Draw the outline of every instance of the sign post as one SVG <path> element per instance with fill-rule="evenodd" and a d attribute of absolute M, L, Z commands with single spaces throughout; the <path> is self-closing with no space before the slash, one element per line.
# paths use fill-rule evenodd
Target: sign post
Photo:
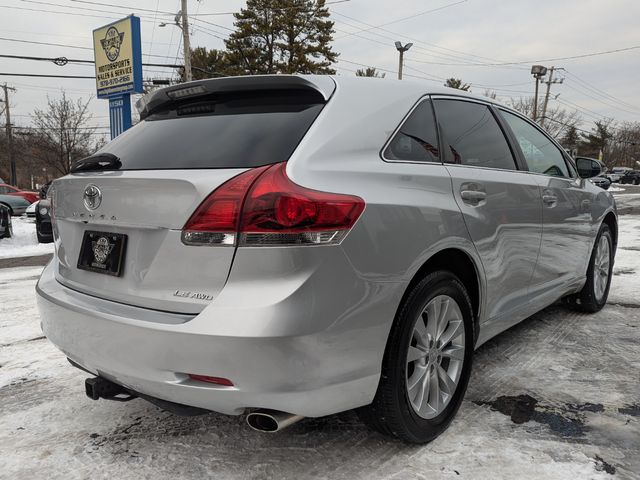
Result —
<path fill-rule="evenodd" d="M 130 93 L 143 93 L 142 82 L 142 59 L 140 33 L 140 19 L 132 15 L 94 30 L 93 35 L 97 93 L 98 98 L 109 100 L 110 128 L 112 139 L 132 126 Z"/>

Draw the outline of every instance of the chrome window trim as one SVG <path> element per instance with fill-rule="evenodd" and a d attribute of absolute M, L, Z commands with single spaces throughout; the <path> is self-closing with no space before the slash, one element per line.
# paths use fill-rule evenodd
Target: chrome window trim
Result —
<path fill-rule="evenodd" d="M 439 154 L 440 161 L 436 162 L 432 161 L 419 161 L 411 160 L 389 159 L 384 156 L 384 152 L 413 113 L 420 105 L 426 101 L 431 102 L 431 95 L 425 94 L 419 98 L 409 111 L 403 118 L 394 130 L 382 147 L 379 153 L 380 158 L 387 163 L 404 163 L 411 164 L 434 165 L 443 165 L 442 157 Z M 438 139 L 438 148 L 440 148 L 440 138 L 437 126 L 437 120 L 435 117 L 435 113 L 433 110 L 433 106 L 431 105 L 432 114 L 433 114 L 436 125 L 436 135 Z"/>
<path fill-rule="evenodd" d="M 531 171 L 523 152 L 521 152 L 524 160 L 527 166 L 528 171 L 531 173 L 553 178 L 560 178 L 572 180 L 576 178 L 576 177 L 571 176 L 572 169 L 569 163 L 567 156 L 568 155 L 562 146 L 540 126 L 524 115 L 522 113 L 507 107 L 501 105 L 496 107 L 497 109 L 511 114 L 522 119 L 526 123 L 530 125 L 537 130 L 551 142 L 560 152 L 561 156 L 565 163 L 569 176 L 565 176 L 559 177 Z M 521 150 L 519 143 L 517 147 Z"/>
<path fill-rule="evenodd" d="M 469 97 L 462 95 L 437 94 L 429 96 L 432 101 L 441 100 L 464 101 L 470 103 L 474 103 L 482 105 L 488 108 L 504 138 L 511 153 L 515 168 L 513 169 L 507 169 L 491 167 L 459 164 L 445 162 L 441 157 L 442 164 L 447 167 L 451 166 L 469 168 L 473 168 L 493 171 L 508 172 L 526 172 L 529 170 L 523 170 L 519 164 L 517 157 L 518 152 L 514 151 L 514 147 L 502 124 L 501 123 L 502 119 L 498 118 L 494 110 L 501 105 L 489 100 L 485 101 L 474 97 Z M 436 115 L 436 120 L 440 139 L 440 130 L 437 117 Z"/>

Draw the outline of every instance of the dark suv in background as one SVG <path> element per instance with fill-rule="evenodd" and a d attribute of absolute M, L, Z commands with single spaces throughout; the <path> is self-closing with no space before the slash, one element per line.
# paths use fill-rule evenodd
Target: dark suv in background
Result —
<path fill-rule="evenodd" d="M 620 183 L 623 184 L 627 184 L 640 185 L 640 171 L 636 170 L 629 170 L 622 175 L 620 179 Z"/>

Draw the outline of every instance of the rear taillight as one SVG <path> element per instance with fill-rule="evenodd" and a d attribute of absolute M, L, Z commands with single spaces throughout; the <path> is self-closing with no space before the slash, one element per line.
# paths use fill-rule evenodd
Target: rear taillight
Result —
<path fill-rule="evenodd" d="M 356 196 L 323 192 L 304 188 L 292 182 L 286 175 L 286 163 L 248 170 L 230 180 L 214 191 L 196 210 L 183 229 L 182 239 L 185 244 L 196 245 L 280 246 L 285 245 L 323 245 L 340 243 L 354 224 L 364 209 L 364 201 Z"/>
<path fill-rule="evenodd" d="M 183 243 L 190 245 L 220 245 L 235 246 L 241 210 L 246 193 L 258 176 L 264 172 L 269 166 L 249 170 L 229 180 L 213 192 L 205 199 L 191 216 L 183 228 L 182 237 Z"/>

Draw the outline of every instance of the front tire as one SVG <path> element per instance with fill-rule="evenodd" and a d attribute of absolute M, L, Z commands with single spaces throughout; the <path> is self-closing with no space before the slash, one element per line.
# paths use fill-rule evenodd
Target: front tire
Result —
<path fill-rule="evenodd" d="M 474 326 L 472 305 L 465 288 L 458 278 L 448 271 L 438 271 L 428 275 L 415 285 L 402 303 L 391 330 L 384 356 L 380 381 L 373 403 L 358 410 L 359 417 L 368 425 L 381 433 L 394 436 L 411 443 L 426 443 L 434 439 L 448 427 L 462 402 L 470 376 L 474 343 Z"/>
<path fill-rule="evenodd" d="M 567 298 L 567 303 L 573 308 L 579 311 L 590 313 L 594 313 L 599 311 L 603 308 L 607 301 L 611 282 L 614 259 L 614 247 L 612 235 L 608 225 L 602 224 L 598 233 L 587 270 L 587 280 L 582 290 L 576 294 L 572 295 Z"/>

